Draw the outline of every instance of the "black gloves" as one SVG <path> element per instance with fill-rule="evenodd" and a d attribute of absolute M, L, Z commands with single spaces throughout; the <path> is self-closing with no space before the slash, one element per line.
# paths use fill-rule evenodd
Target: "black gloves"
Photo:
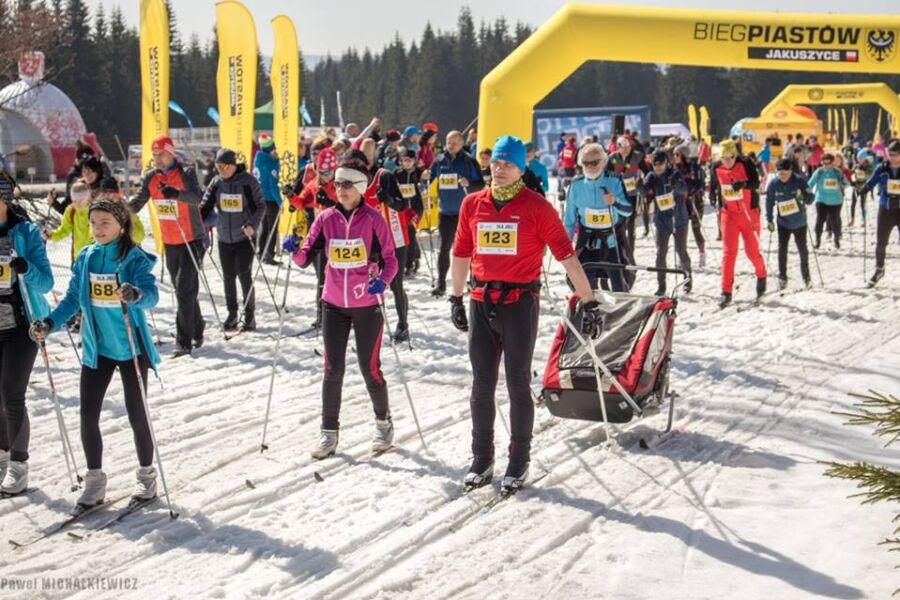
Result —
<path fill-rule="evenodd" d="M 294 194 L 292 186 L 288 185 L 284 185 L 281 189 L 282 194 L 286 197 L 290 197 Z"/>
<path fill-rule="evenodd" d="M 335 206 L 335 202 L 329 198 L 327 194 L 323 188 L 319 188 L 316 194 L 317 203 L 324 207 L 330 207 Z"/>
<path fill-rule="evenodd" d="M 462 296 L 451 296 L 448 298 L 451 305 L 451 320 L 454 326 L 460 331 L 467 332 L 468 330 L 468 322 Z"/>
<path fill-rule="evenodd" d="M 164 186 L 161 191 L 164 198 L 169 199 L 177 199 L 179 195 L 179 190 L 171 186 Z"/>
<path fill-rule="evenodd" d="M 27 261 L 23 257 L 17 256 L 10 261 L 10 267 L 16 274 L 20 275 L 25 274 L 28 270 L 29 266 Z"/>
<path fill-rule="evenodd" d="M 128 283 L 125 283 L 120 286 L 122 302 L 126 304 L 131 304 L 139 300 L 141 296 L 140 290 L 134 286 Z"/>
<path fill-rule="evenodd" d="M 581 333 L 586 336 L 592 338 L 598 337 L 602 330 L 602 315 L 599 309 L 599 302 L 593 300 L 583 304 L 583 311 Z"/>
<path fill-rule="evenodd" d="M 741 190 L 746 188 L 747 186 L 747 182 L 742 180 L 734 180 L 731 182 L 731 186 L 733 190 Z"/>

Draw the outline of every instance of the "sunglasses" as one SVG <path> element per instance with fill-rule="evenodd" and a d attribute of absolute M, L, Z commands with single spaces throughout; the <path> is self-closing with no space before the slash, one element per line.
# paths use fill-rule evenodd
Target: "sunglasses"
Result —
<path fill-rule="evenodd" d="M 600 159 L 595 159 L 597 160 L 583 161 L 583 166 L 588 167 L 595 167 L 600 165 L 601 161 Z"/>
<path fill-rule="evenodd" d="M 333 173 L 334 172 L 330 170 L 326 170 L 324 171 L 320 171 L 318 172 L 319 176 L 324 177 L 330 177 Z"/>
<path fill-rule="evenodd" d="M 343 180 L 339 181 L 335 181 L 334 184 L 336 188 L 341 189 L 348 190 L 354 187 L 358 182 L 351 181 L 347 180 Z"/>

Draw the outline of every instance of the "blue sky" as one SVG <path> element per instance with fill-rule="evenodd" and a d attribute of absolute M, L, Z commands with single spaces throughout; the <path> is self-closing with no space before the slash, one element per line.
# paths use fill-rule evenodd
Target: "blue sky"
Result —
<path fill-rule="evenodd" d="M 254 15 L 261 52 L 265 55 L 271 54 L 273 38 L 269 22 L 277 15 L 284 14 L 292 18 L 296 26 L 302 51 L 309 55 L 339 54 L 349 46 L 379 50 L 398 32 L 403 40 L 408 43 L 419 38 L 427 21 L 438 29 L 453 29 L 461 6 L 470 6 L 476 23 L 482 20 L 492 21 L 502 15 L 512 23 L 520 21 L 537 27 L 567 2 L 560 0 L 477 0 L 468 2 L 415 0 L 384 0 L 377 2 L 354 0 L 330 0 L 317 2 L 308 0 L 244 0 L 245 4 Z M 896 14 L 900 0 L 754 0 L 743 4 L 738 8 L 760 11 L 871 14 Z M 195 32 L 203 39 L 210 39 L 215 19 L 215 0 L 174 0 L 173 4 L 181 32 L 187 37 Z M 716 0 L 607 0 L 604 4 L 714 9 L 737 8 L 734 4 Z M 121 7 L 128 22 L 137 26 L 139 14 L 139 0 L 86 0 L 92 10 L 101 3 L 108 9 L 115 5 Z"/>

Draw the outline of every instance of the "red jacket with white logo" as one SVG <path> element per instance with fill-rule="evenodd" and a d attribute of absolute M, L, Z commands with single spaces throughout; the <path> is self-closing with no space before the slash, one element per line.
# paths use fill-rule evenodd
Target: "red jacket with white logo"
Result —
<path fill-rule="evenodd" d="M 452 253 L 459 258 L 472 258 L 471 271 L 476 281 L 526 284 L 540 279 L 544 251 L 548 245 L 555 259 L 561 261 L 575 255 L 572 244 L 555 209 L 545 198 L 524 187 L 517 195 L 498 210 L 492 199 L 490 188 L 467 195 L 462 204 Z M 505 304 L 516 302 L 525 290 L 515 289 L 509 292 Z M 472 300 L 483 301 L 483 290 L 477 286 L 471 293 Z M 490 290 L 492 302 L 498 301 L 500 290 Z"/>

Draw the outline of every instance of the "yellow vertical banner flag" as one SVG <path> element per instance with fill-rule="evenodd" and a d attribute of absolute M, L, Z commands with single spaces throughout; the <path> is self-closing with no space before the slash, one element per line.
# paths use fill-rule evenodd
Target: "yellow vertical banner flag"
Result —
<path fill-rule="evenodd" d="M 270 74 L 273 98 L 273 137 L 279 156 L 279 186 L 293 185 L 298 175 L 299 111 L 300 86 L 299 75 L 299 51 L 296 30 L 290 18 L 280 14 L 271 21 L 274 34 L 274 46 Z M 289 213 L 289 202 L 283 198 L 279 220 L 279 232 L 282 236 L 290 233 L 295 225 L 301 225 L 301 234 L 305 222 L 304 213 L 300 211 Z"/>
<path fill-rule="evenodd" d="M 709 131 L 709 123 L 710 119 L 708 111 L 705 105 L 702 105 L 699 110 L 700 117 L 699 126 L 699 133 L 698 138 L 701 137 L 705 139 L 708 144 L 712 144 L 712 132 Z"/>
<path fill-rule="evenodd" d="M 852 112 L 851 123 L 851 131 L 858 131 L 859 125 L 859 108 L 854 108 Z"/>
<path fill-rule="evenodd" d="M 842 145 L 847 145 L 849 138 L 849 134 L 847 114 L 846 108 L 841 108 L 841 117 L 843 132 L 842 141 Z"/>
<path fill-rule="evenodd" d="M 873 136 L 873 141 L 877 140 L 877 139 L 881 132 L 882 113 L 882 109 L 880 107 L 878 110 L 876 122 L 875 129 Z"/>
<path fill-rule="evenodd" d="M 690 130 L 692 136 L 699 139 L 697 110 L 693 104 L 689 104 L 687 111 L 688 113 L 689 130 Z"/>
<path fill-rule="evenodd" d="M 832 108 L 827 108 L 827 132 L 834 132 L 833 113 Z"/>
<path fill-rule="evenodd" d="M 142 171 L 152 167 L 152 141 L 162 135 L 168 135 L 168 113 L 170 67 L 168 14 L 163 0 L 140 0 L 140 58 L 141 80 L 142 130 Z M 164 250 L 154 202 L 147 202 L 157 254 L 161 254 Z"/>
<path fill-rule="evenodd" d="M 221 147 L 232 149 L 238 156 L 238 163 L 244 162 L 249 168 L 252 151 L 257 72 L 257 35 L 252 15 L 241 3 L 234 0 L 224 0 L 216 4 L 216 21 L 219 55 L 217 74 L 217 92 L 220 120 L 219 127 Z"/>
<path fill-rule="evenodd" d="M 700 106 L 700 129 L 698 138 L 701 137 L 706 140 L 706 144 L 712 144 L 712 133 L 709 129 L 709 112 L 706 108 L 706 106 Z"/>

